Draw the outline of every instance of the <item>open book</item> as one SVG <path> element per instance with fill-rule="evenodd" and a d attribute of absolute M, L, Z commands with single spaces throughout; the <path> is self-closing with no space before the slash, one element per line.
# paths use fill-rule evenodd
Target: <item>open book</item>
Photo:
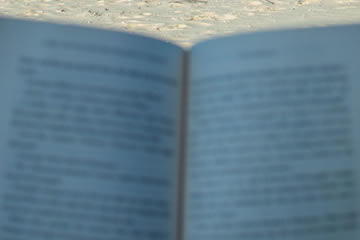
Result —
<path fill-rule="evenodd" d="M 346 26 L 237 35 L 201 42 L 188 51 L 166 42 L 132 34 L 0 18 L 0 240 L 164 240 L 173 239 L 196 240 L 360 240 L 359 222 L 360 124 L 360 26 Z"/>

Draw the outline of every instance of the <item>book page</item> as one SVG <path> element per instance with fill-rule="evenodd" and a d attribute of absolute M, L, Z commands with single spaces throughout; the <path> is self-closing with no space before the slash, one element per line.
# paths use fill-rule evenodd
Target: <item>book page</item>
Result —
<path fill-rule="evenodd" d="M 360 71 L 360 26 L 341 27 L 253 34 L 226 38 L 201 43 L 194 48 L 191 54 L 192 67 L 189 79 L 189 125 L 186 193 L 185 240 L 276 240 L 280 239 L 317 240 L 359 239 L 359 183 L 360 165 L 359 161 L 360 135 L 359 85 Z"/>
<path fill-rule="evenodd" d="M 183 50 L 162 41 L 134 35 L 68 26 L 0 19 L 0 71 L 1 75 L 0 88 L 0 213 L 0 237 L 5 240 L 66 240 L 171 239 L 174 225 L 177 176 L 177 131 Z"/>

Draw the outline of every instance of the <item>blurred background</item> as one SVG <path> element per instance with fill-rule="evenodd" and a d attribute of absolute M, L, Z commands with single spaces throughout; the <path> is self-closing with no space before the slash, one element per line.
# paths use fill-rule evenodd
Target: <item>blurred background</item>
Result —
<path fill-rule="evenodd" d="M 322 26 L 342 24 L 360 23 L 360 0 L 222 0 L 21 0 L 0 0 L 0 16 L 31 19 L 61 23 L 84 25 L 117 30 L 136 32 L 164 39 L 185 46 L 191 46 L 197 41 L 216 36 L 226 35 L 235 33 L 277 29 Z"/>

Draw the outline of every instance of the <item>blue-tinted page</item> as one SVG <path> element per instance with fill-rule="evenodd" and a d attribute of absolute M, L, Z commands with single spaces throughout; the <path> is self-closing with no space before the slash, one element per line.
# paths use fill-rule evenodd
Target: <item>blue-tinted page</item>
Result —
<path fill-rule="evenodd" d="M 75 27 L 0 19 L 1 44 L 0 49 L 0 107 L 1 111 L 0 126 L 0 233 L 1 239 L 22 240 L 73 240 L 168 239 L 172 237 L 175 215 L 174 206 L 176 197 L 177 161 L 176 155 L 179 95 L 183 52 L 178 47 L 156 40 L 134 35 Z"/>
<path fill-rule="evenodd" d="M 358 215 L 360 126 L 359 94 L 360 62 L 360 26 L 328 28 L 253 34 L 208 41 L 195 46 L 191 54 L 192 67 L 189 79 L 189 117 L 185 229 L 186 240 L 279 240 L 334 240 L 341 239 L 354 240 L 359 239 Z"/>

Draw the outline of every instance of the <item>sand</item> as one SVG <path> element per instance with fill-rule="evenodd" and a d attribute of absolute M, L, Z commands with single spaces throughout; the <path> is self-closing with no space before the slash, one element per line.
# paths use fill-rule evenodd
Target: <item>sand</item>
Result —
<path fill-rule="evenodd" d="M 62 23 L 91 26 L 115 30 L 136 32 L 167 40 L 188 47 L 201 40 L 217 36 L 239 33 L 277 29 L 335 25 L 341 24 L 360 23 L 360 0 L 20 0 L 0 0 L 0 16 L 4 16 Z"/>

